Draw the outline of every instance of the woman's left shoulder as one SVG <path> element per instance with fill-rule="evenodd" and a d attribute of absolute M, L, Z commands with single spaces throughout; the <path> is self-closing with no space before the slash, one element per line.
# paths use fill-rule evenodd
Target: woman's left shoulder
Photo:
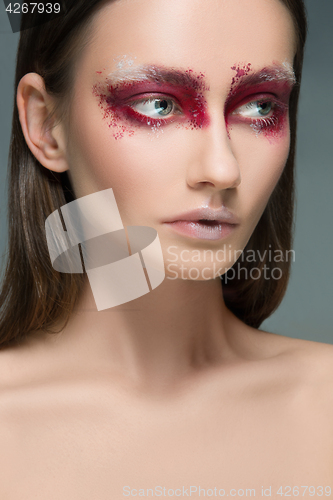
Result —
<path fill-rule="evenodd" d="M 333 418 L 333 345 L 314 341 L 306 340 L 293 339 L 290 346 L 290 351 L 295 362 L 295 366 L 299 368 L 302 376 L 302 385 L 304 390 L 308 389 L 312 395 L 314 404 L 316 400 L 320 405 L 324 404 L 329 411 L 332 411 Z"/>
<path fill-rule="evenodd" d="M 266 335 L 261 337 L 269 347 L 269 358 L 277 361 L 271 365 L 278 374 L 280 379 L 282 371 L 285 376 L 285 380 L 290 382 L 300 393 L 310 396 L 311 400 L 325 402 L 330 406 L 333 415 L 333 345 L 316 341 L 299 339 L 281 335 L 276 333 L 260 332 Z"/>
<path fill-rule="evenodd" d="M 318 377 L 333 377 L 333 345 L 325 343 L 308 340 L 292 339 L 294 340 L 293 345 L 295 351 L 295 355 L 299 358 L 299 360 L 309 367 L 313 375 L 317 374 Z"/>

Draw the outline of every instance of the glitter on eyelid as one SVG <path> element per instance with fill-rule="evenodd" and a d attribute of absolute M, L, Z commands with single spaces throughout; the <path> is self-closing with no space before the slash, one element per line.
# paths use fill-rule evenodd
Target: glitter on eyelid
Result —
<path fill-rule="evenodd" d="M 149 65 L 135 68 L 124 67 L 122 66 L 105 78 L 105 83 L 100 82 L 93 85 L 93 94 L 99 98 L 99 106 L 103 112 L 103 118 L 107 120 L 109 127 L 121 127 L 113 136 L 117 139 L 123 137 L 126 131 L 131 135 L 140 127 L 150 127 L 151 132 L 157 137 L 156 131 L 162 131 L 164 126 L 174 123 L 177 128 L 181 127 L 192 130 L 207 126 L 209 122 L 207 111 L 207 105 L 203 92 L 208 90 L 203 73 L 197 74 L 191 69 L 185 70 L 180 70 Z M 133 103 L 144 99 L 150 94 L 157 99 L 166 96 L 177 103 L 181 111 L 168 118 L 152 118 L 140 113 L 134 108 Z"/>
<path fill-rule="evenodd" d="M 268 138 L 280 138 L 287 132 L 287 125 L 288 105 L 290 93 L 296 82 L 295 74 L 290 63 L 285 60 L 282 64 L 274 60 L 272 65 L 265 67 L 258 71 L 253 71 L 251 63 L 235 64 L 231 69 L 237 73 L 232 78 L 229 93 L 225 105 L 225 113 L 228 137 L 231 139 L 230 132 L 232 130 L 230 125 L 234 122 L 233 116 L 234 114 L 233 110 L 242 99 L 244 103 L 247 96 L 263 94 L 267 94 L 272 96 L 271 100 L 273 104 L 273 116 L 258 118 L 249 118 L 245 117 L 244 123 L 249 122 L 251 128 L 255 133 L 257 138 L 262 133 Z M 273 95 L 278 96 L 278 98 L 273 98 Z"/>

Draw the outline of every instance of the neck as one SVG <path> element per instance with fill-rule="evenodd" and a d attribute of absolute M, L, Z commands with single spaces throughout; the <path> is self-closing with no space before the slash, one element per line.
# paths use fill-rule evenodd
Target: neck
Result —
<path fill-rule="evenodd" d="M 91 291 L 88 283 L 75 310 L 61 334 L 56 336 L 56 343 L 64 349 L 63 354 L 81 363 L 83 367 L 91 366 L 100 370 L 115 371 L 129 382 L 138 385 L 159 387 L 174 384 L 202 371 L 218 367 L 236 358 L 236 331 L 245 326 L 226 307 L 223 300 L 221 281 L 217 279 L 208 281 L 174 280 L 167 279 L 158 287 L 151 292 L 135 300 L 104 311 L 97 311 Z"/>

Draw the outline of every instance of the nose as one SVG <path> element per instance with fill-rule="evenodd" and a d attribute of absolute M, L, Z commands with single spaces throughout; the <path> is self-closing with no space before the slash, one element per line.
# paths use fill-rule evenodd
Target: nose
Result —
<path fill-rule="evenodd" d="M 211 122 L 205 130 L 197 131 L 200 136 L 200 140 L 196 140 L 191 149 L 192 154 L 187 171 L 187 183 L 191 188 L 199 189 L 200 187 L 209 185 L 217 190 L 223 190 L 237 187 L 241 181 L 241 175 L 239 165 L 231 147 L 232 145 L 228 133 L 226 124 L 223 116 L 219 117 L 211 118 Z M 198 135 L 196 139 L 199 139 Z"/>

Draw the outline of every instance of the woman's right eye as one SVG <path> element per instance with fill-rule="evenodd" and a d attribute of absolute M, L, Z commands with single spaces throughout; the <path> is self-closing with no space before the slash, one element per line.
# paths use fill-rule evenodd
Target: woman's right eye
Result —
<path fill-rule="evenodd" d="M 171 115 L 177 114 L 181 114 L 181 110 L 180 108 L 173 99 L 165 97 L 149 97 L 151 98 L 137 100 L 127 104 L 134 110 L 138 113 L 149 118 L 154 119 L 167 118 Z"/>

